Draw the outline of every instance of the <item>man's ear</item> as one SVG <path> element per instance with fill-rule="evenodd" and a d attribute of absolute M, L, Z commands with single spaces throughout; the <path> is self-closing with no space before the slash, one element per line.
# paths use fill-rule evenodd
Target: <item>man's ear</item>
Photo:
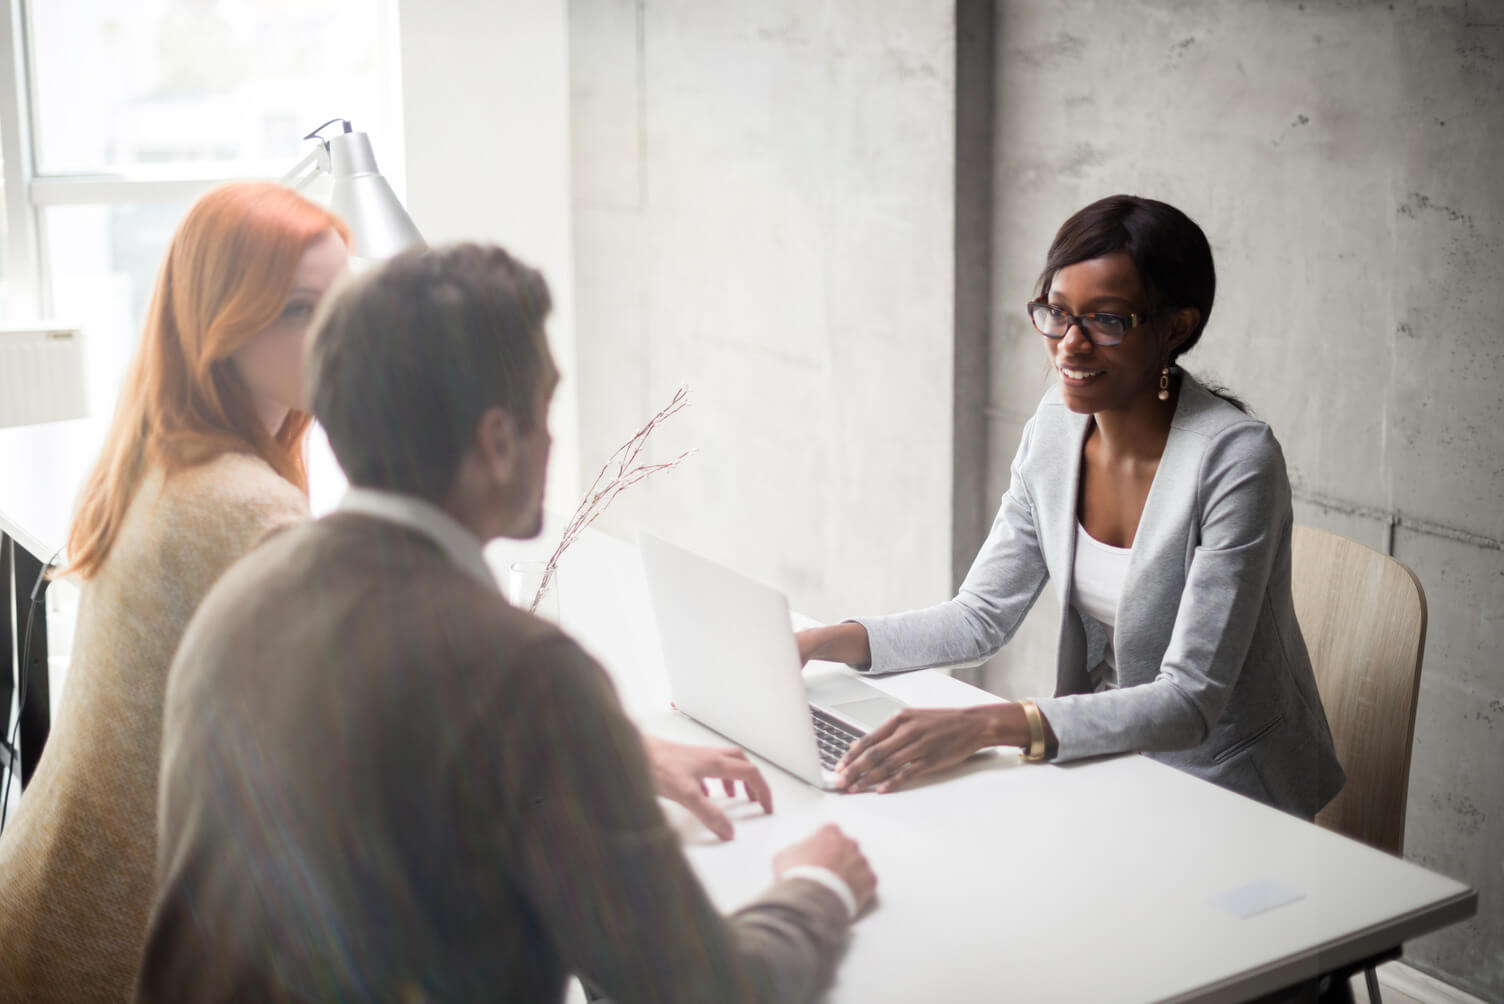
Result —
<path fill-rule="evenodd" d="M 474 448 L 477 458 L 496 483 L 505 485 L 511 483 L 516 475 L 520 451 L 520 431 L 513 416 L 503 408 L 493 407 L 483 413 L 477 425 L 474 441 Z"/>

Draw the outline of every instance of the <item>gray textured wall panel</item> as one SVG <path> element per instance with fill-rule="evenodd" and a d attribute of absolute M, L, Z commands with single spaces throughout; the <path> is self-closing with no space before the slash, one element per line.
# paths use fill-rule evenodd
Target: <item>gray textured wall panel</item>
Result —
<path fill-rule="evenodd" d="M 1399 529 L 1396 534 L 1396 555 L 1413 569 L 1427 589 L 1429 620 L 1411 773 L 1406 834 L 1406 857 L 1479 886 L 1479 913 L 1472 920 L 1413 943 L 1406 954 L 1485 999 L 1499 999 L 1504 985 L 1504 908 L 1500 902 L 1504 865 L 1504 808 L 1501 804 L 1501 767 L 1504 763 L 1504 688 L 1500 682 L 1499 653 L 1504 650 L 1504 552 Z"/>
<path fill-rule="evenodd" d="M 823 618 L 935 602 L 948 590 L 951 533 L 952 223 L 955 49 L 952 5 L 940 2 L 707 4 L 682 0 L 575 0 L 571 4 L 572 78 L 582 466 L 587 482 L 602 459 L 682 384 L 691 386 L 692 406 L 660 432 L 654 456 L 693 446 L 700 451 L 676 473 L 626 494 L 603 523 L 609 529 L 652 529 L 786 589 L 797 608 Z"/>

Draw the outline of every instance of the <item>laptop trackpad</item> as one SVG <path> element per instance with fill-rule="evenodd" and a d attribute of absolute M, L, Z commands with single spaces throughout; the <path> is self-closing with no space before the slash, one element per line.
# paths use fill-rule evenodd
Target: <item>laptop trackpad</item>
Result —
<path fill-rule="evenodd" d="M 846 674 L 833 674 L 814 682 L 808 689 L 810 704 L 820 707 L 870 731 L 904 708 L 905 704 L 863 681 Z"/>
<path fill-rule="evenodd" d="M 884 695 L 853 701 L 825 705 L 828 709 L 841 717 L 870 731 L 880 725 L 906 705 L 893 698 Z"/>

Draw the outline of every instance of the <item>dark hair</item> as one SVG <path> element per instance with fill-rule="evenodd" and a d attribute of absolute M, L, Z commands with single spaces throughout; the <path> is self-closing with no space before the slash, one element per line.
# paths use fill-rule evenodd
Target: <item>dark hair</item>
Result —
<path fill-rule="evenodd" d="M 1197 344 L 1211 313 L 1215 291 L 1215 273 L 1210 246 L 1201 228 L 1181 211 L 1165 203 L 1132 195 L 1114 195 L 1093 203 L 1075 213 L 1060 227 L 1049 249 L 1039 288 L 1039 298 L 1046 298 L 1056 272 L 1067 266 L 1118 252 L 1127 253 L 1134 262 L 1152 309 L 1194 307 L 1200 311 L 1200 320 L 1190 336 L 1172 351 L 1170 363 Z"/>
<path fill-rule="evenodd" d="M 472 444 L 481 415 L 495 406 L 505 409 L 525 432 L 531 428 L 539 395 L 548 393 L 557 377 L 543 327 L 552 302 L 543 276 L 498 247 L 463 243 L 430 249 L 412 249 L 379 266 L 326 299 L 311 340 L 307 378 L 312 411 L 325 430 L 334 453 L 351 483 L 439 500 L 451 489 L 463 454 Z"/>

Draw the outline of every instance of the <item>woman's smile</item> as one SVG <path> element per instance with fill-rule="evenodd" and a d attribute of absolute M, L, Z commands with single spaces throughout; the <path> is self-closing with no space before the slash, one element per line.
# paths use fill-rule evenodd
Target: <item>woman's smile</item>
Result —
<path fill-rule="evenodd" d="M 1104 371 L 1097 369 L 1090 369 L 1083 367 L 1071 367 L 1061 364 L 1057 368 L 1063 379 L 1068 385 L 1077 386 L 1083 386 L 1100 376 Z"/>

